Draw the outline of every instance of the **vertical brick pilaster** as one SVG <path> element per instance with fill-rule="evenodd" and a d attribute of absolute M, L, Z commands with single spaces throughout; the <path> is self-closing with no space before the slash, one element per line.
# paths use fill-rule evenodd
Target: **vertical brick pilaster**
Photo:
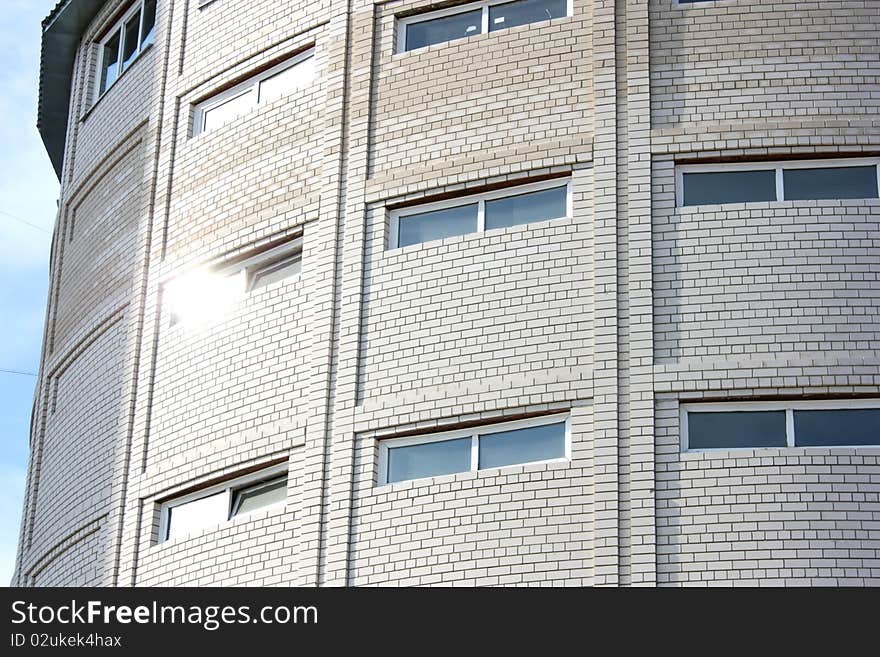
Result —
<path fill-rule="evenodd" d="M 618 304 L 617 235 L 618 203 L 616 191 L 618 170 L 617 143 L 618 112 L 615 2 L 611 0 L 597 0 L 593 5 L 593 37 L 594 97 L 595 117 L 593 158 L 594 166 L 594 255 L 595 307 L 594 332 L 594 470 L 593 493 L 595 498 L 594 545 L 595 581 L 596 585 L 617 585 L 619 581 L 619 500 L 618 439 L 619 435 L 618 398 Z"/>

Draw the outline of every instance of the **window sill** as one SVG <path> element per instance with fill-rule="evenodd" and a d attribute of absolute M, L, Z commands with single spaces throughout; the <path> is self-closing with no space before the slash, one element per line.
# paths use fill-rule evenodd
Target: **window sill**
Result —
<path fill-rule="evenodd" d="M 111 93 L 113 89 L 117 87 L 120 81 L 127 74 L 144 58 L 145 54 L 153 51 L 154 47 L 154 43 L 150 43 L 137 54 L 132 62 L 114 82 L 111 86 L 106 89 L 85 111 L 80 118 L 80 123 L 84 123 L 88 118 L 92 114 L 102 101 L 106 97 Z"/>
<path fill-rule="evenodd" d="M 681 450 L 680 454 L 689 455 L 695 458 L 732 458 L 766 456 L 772 451 L 776 456 L 793 457 L 813 455 L 818 451 L 834 452 L 841 451 L 848 454 L 854 451 L 860 452 L 867 450 L 871 453 L 880 454 L 880 445 L 824 446 L 817 445 L 813 446 L 790 446 L 754 447 L 706 448 L 702 449 L 698 448 Z"/>

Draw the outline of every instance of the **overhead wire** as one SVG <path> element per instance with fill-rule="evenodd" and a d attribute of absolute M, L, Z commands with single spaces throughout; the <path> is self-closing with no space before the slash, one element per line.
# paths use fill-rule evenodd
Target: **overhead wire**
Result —
<path fill-rule="evenodd" d="M 17 370 L 11 369 L 0 368 L 0 373 L 12 374 L 17 375 L 36 377 L 37 375 L 36 373 Z"/>
<path fill-rule="evenodd" d="M 17 221 L 30 227 L 45 233 L 47 234 L 51 234 L 51 231 L 45 228 L 24 219 L 6 211 L 0 209 L 0 214 Z"/>

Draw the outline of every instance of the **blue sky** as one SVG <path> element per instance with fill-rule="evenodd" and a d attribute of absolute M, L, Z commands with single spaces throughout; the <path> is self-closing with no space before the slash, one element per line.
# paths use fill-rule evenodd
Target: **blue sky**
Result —
<path fill-rule="evenodd" d="M 37 101 L 41 22 L 58 0 L 2 0 L 3 10 L 0 14 L 0 41 L 5 45 L 0 66 L 0 87 L 5 91 L 0 97 L 0 160 L 0 368 L 35 373 L 39 364 L 48 280 L 48 256 L 59 188 L 58 183 L 35 126 Z M 28 454 L 28 430 L 35 383 L 35 377 L 0 372 L 0 561 L 0 585 L 8 584 L 12 575 L 19 531 Z"/>

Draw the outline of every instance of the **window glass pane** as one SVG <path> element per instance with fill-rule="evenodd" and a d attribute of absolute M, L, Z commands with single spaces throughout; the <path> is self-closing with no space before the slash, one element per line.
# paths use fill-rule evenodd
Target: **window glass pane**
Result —
<path fill-rule="evenodd" d="M 226 521 L 228 517 L 228 496 L 226 490 L 170 508 L 168 517 L 167 538 L 170 539 L 189 534 L 206 527 Z"/>
<path fill-rule="evenodd" d="M 520 0 L 518 1 L 490 7 L 489 22 L 489 30 L 493 31 L 545 20 L 567 16 L 567 0 Z"/>
<path fill-rule="evenodd" d="M 260 102 L 267 102 L 307 85 L 314 77 L 314 56 L 309 57 L 265 79 L 260 83 L 259 98 Z"/>
<path fill-rule="evenodd" d="M 123 30 L 124 35 L 123 56 L 123 63 L 122 70 L 124 71 L 132 62 L 138 51 L 138 39 L 140 23 L 140 11 L 125 23 Z"/>
<path fill-rule="evenodd" d="M 439 43 L 475 35 L 481 33 L 482 19 L 482 9 L 475 10 L 429 20 L 413 23 L 406 25 L 406 43 L 405 47 L 407 51 Z"/>
<path fill-rule="evenodd" d="M 794 410 L 795 446 L 845 446 L 880 445 L 880 409 L 835 409 L 833 410 Z"/>
<path fill-rule="evenodd" d="M 103 52 L 100 91 L 104 91 L 115 82 L 119 74 L 119 56 L 120 34 L 118 31 L 104 46 Z"/>
<path fill-rule="evenodd" d="M 301 253 L 296 253 L 281 257 L 280 259 L 261 265 L 254 270 L 252 275 L 250 289 L 254 289 L 266 286 L 297 274 L 301 271 Z"/>
<path fill-rule="evenodd" d="M 479 438 L 479 465 L 481 469 L 565 457 L 565 422 L 482 435 Z"/>
<path fill-rule="evenodd" d="M 477 228 L 478 204 L 474 203 L 457 207 L 403 216 L 399 218 L 398 231 L 398 246 L 402 247 L 433 240 L 475 232 Z"/>
<path fill-rule="evenodd" d="M 143 11 L 143 24 L 141 34 L 141 49 L 147 45 L 153 43 L 155 26 L 156 4 L 156 0 L 145 0 Z"/>
<path fill-rule="evenodd" d="M 860 166 L 853 167 L 812 168 L 802 169 L 785 169 L 783 173 L 784 195 L 786 200 L 856 199 L 861 198 L 878 198 L 877 166 Z"/>
<path fill-rule="evenodd" d="M 282 502 L 286 499 L 287 487 L 287 479 L 286 475 L 276 479 L 244 488 L 234 492 L 232 516 L 248 513 L 273 504 Z"/>
<path fill-rule="evenodd" d="M 237 96 L 231 98 L 218 105 L 204 111 L 202 131 L 212 130 L 246 112 L 252 107 L 252 91 L 249 90 Z"/>
<path fill-rule="evenodd" d="M 786 443 L 785 410 L 773 411 L 694 412 L 688 412 L 688 448 L 693 449 L 756 447 L 785 447 Z"/>
<path fill-rule="evenodd" d="M 565 187 L 550 189 L 488 201 L 485 205 L 485 229 L 497 228 L 562 217 L 566 216 L 566 203 L 567 191 Z"/>
<path fill-rule="evenodd" d="M 387 479 L 388 483 L 419 478 L 470 471 L 471 451 L 471 437 L 388 449 Z"/>
<path fill-rule="evenodd" d="M 775 171 L 740 171 L 683 173 L 684 196 L 683 205 L 687 206 L 705 204 L 736 203 L 766 201 L 776 201 Z"/>

